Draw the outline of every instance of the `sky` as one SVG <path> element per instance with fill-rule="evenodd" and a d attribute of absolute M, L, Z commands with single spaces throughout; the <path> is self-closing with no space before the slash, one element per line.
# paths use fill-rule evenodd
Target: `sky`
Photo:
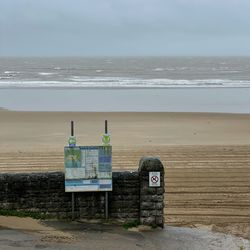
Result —
<path fill-rule="evenodd" d="M 250 0 L 244 0 L 0 0 L 0 56 L 204 56 L 250 56 Z"/>

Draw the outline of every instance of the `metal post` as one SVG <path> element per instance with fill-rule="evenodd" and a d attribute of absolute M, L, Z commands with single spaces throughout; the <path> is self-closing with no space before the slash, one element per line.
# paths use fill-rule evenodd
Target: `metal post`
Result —
<path fill-rule="evenodd" d="M 75 218 L 75 199 L 74 192 L 72 192 L 72 198 L 71 196 L 72 200 L 72 222 Z M 74 136 L 74 121 L 71 121 L 71 136 Z"/>
<path fill-rule="evenodd" d="M 105 134 L 109 133 L 108 132 L 108 122 L 109 121 L 105 120 Z"/>
<path fill-rule="evenodd" d="M 74 136 L 74 121 L 71 121 L 71 136 Z"/>
<path fill-rule="evenodd" d="M 105 217 L 107 221 L 108 218 L 108 193 L 106 190 L 105 195 Z M 109 133 L 108 132 L 108 122 L 109 121 L 105 120 L 105 134 Z"/>
<path fill-rule="evenodd" d="M 72 222 L 75 218 L 75 199 L 74 192 L 72 192 Z"/>
<path fill-rule="evenodd" d="M 108 220 L 108 193 L 106 190 L 105 195 L 105 219 Z"/>

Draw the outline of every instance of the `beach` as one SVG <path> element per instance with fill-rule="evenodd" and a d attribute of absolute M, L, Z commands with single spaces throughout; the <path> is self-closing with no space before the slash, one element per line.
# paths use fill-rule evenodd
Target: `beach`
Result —
<path fill-rule="evenodd" d="M 219 1 L 215 4 L 210 1 L 146 1 L 142 3 L 137 1 L 79 1 L 75 4 L 70 4 L 66 1 L 24 1 L 0 1 L 0 113 L 0 250 L 17 248 L 82 249 L 186 249 L 243 250 L 250 249 L 250 35 L 250 1 Z M 43 221 L 33 220 L 32 218 L 49 218 Z"/>
<path fill-rule="evenodd" d="M 58 152 L 62 152 L 63 148 L 67 143 L 68 137 L 70 134 L 70 120 L 75 121 L 75 131 L 78 145 L 99 145 L 101 142 L 101 137 L 104 131 L 104 120 L 108 120 L 112 143 L 114 150 L 119 149 L 130 150 L 130 148 L 159 147 L 169 146 L 196 145 L 248 145 L 250 142 L 250 114 L 189 113 L 175 113 L 153 112 L 155 113 L 143 112 L 139 113 L 135 112 L 111 112 L 107 113 L 97 112 L 23 112 L 0 110 L 1 121 L 0 126 L 1 152 L 49 152 L 53 151 Z"/>
<path fill-rule="evenodd" d="M 0 148 L 0 172 L 30 172 L 64 170 L 63 149 L 67 142 L 70 131 L 70 121 L 75 120 L 75 132 L 78 145 L 100 145 L 102 135 L 104 131 L 104 120 L 107 119 L 113 148 L 113 171 L 124 170 L 132 171 L 137 169 L 140 158 L 145 155 L 159 156 L 165 167 L 165 222 L 169 225 L 179 225 L 193 227 L 199 227 L 203 224 L 210 225 L 211 230 L 233 233 L 250 239 L 250 213 L 248 208 L 250 204 L 250 114 L 193 113 L 153 113 L 143 112 L 139 113 L 113 112 L 106 113 L 90 112 L 23 112 L 0 110 L 0 137 L 2 142 Z"/>

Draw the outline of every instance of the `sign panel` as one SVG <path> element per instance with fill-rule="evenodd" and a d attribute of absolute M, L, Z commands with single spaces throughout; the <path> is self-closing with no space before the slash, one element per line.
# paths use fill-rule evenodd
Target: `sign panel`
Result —
<path fill-rule="evenodd" d="M 149 172 L 149 187 L 160 187 L 160 172 Z"/>
<path fill-rule="evenodd" d="M 112 191 L 112 146 L 78 146 L 76 147 L 65 147 L 64 151 L 65 173 L 65 192 L 73 192 L 106 191 Z"/>

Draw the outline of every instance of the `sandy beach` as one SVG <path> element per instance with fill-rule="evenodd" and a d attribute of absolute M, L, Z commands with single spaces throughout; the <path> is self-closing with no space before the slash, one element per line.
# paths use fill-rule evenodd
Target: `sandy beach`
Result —
<path fill-rule="evenodd" d="M 67 144 L 67 140 L 70 130 L 70 120 L 74 120 L 78 145 L 99 145 L 104 128 L 104 119 L 109 120 L 109 131 L 111 135 L 113 148 L 113 167 L 114 171 L 121 169 L 125 170 L 137 170 L 139 159 L 144 155 L 154 155 L 160 157 L 166 169 L 165 221 L 169 225 L 179 225 L 193 227 L 198 227 L 202 224 L 210 225 L 211 230 L 233 233 L 250 239 L 250 213 L 249 209 L 250 201 L 250 115 L 236 114 L 196 113 L 91 113 L 69 112 L 20 112 L 1 110 L 0 115 L 1 119 L 0 126 L 0 172 L 25 172 L 63 170 L 63 147 Z"/>
<path fill-rule="evenodd" d="M 250 114 L 190 113 L 125 113 L 127 112 L 120 113 L 68 112 L 21 112 L 0 110 L 0 137 L 2 142 L 0 148 L 1 152 L 41 152 L 56 151 L 61 152 L 67 141 L 70 131 L 70 121 L 75 120 L 75 131 L 79 145 L 99 145 L 101 141 L 101 137 L 104 130 L 104 120 L 107 119 L 109 123 L 109 132 L 112 137 L 112 144 L 115 150 L 120 148 L 128 150 L 135 147 L 155 146 L 153 147 L 175 145 L 246 145 L 250 144 Z"/>
<path fill-rule="evenodd" d="M 164 227 L 156 238 L 152 235 L 139 232 L 132 237 L 116 233 L 116 226 L 112 229 L 114 233 L 110 238 L 110 229 L 88 227 L 89 231 L 80 228 L 81 240 L 74 245 L 71 235 L 58 234 L 56 228 L 58 221 L 47 231 L 55 231 L 51 241 L 57 238 L 72 242 L 68 247 L 61 245 L 64 250 L 112 248 L 109 243 L 114 244 L 112 249 L 184 249 L 245 250 L 250 248 L 250 49 L 249 43 L 250 38 L 250 1 L 217 1 L 216 5 L 211 1 L 143 1 L 143 5 L 138 1 L 79 1 L 75 4 L 65 1 L 53 0 L 48 5 L 46 1 L 0 1 L 0 119 L 0 201 L 0 250 L 13 249 L 42 248 L 61 249 L 60 245 L 45 244 L 35 233 L 45 230 L 37 221 L 8 218 L 9 210 L 28 210 L 28 217 L 33 212 L 74 219 L 89 216 L 104 219 L 106 228 L 107 219 L 134 220 L 131 224 L 150 225 Z M 112 148 L 97 148 L 110 140 L 104 135 L 106 119 Z M 75 138 L 70 138 L 73 120 L 76 139 L 76 148 L 71 148 Z M 141 159 L 148 156 L 145 169 Z M 79 196 L 69 193 L 78 192 L 89 192 Z M 101 195 L 94 194 L 88 190 L 101 191 Z M 50 240 L 49 235 L 45 234 L 44 242 Z M 34 229 L 34 235 L 29 237 L 29 231 Z M 158 160 L 162 162 L 164 170 Z"/>

